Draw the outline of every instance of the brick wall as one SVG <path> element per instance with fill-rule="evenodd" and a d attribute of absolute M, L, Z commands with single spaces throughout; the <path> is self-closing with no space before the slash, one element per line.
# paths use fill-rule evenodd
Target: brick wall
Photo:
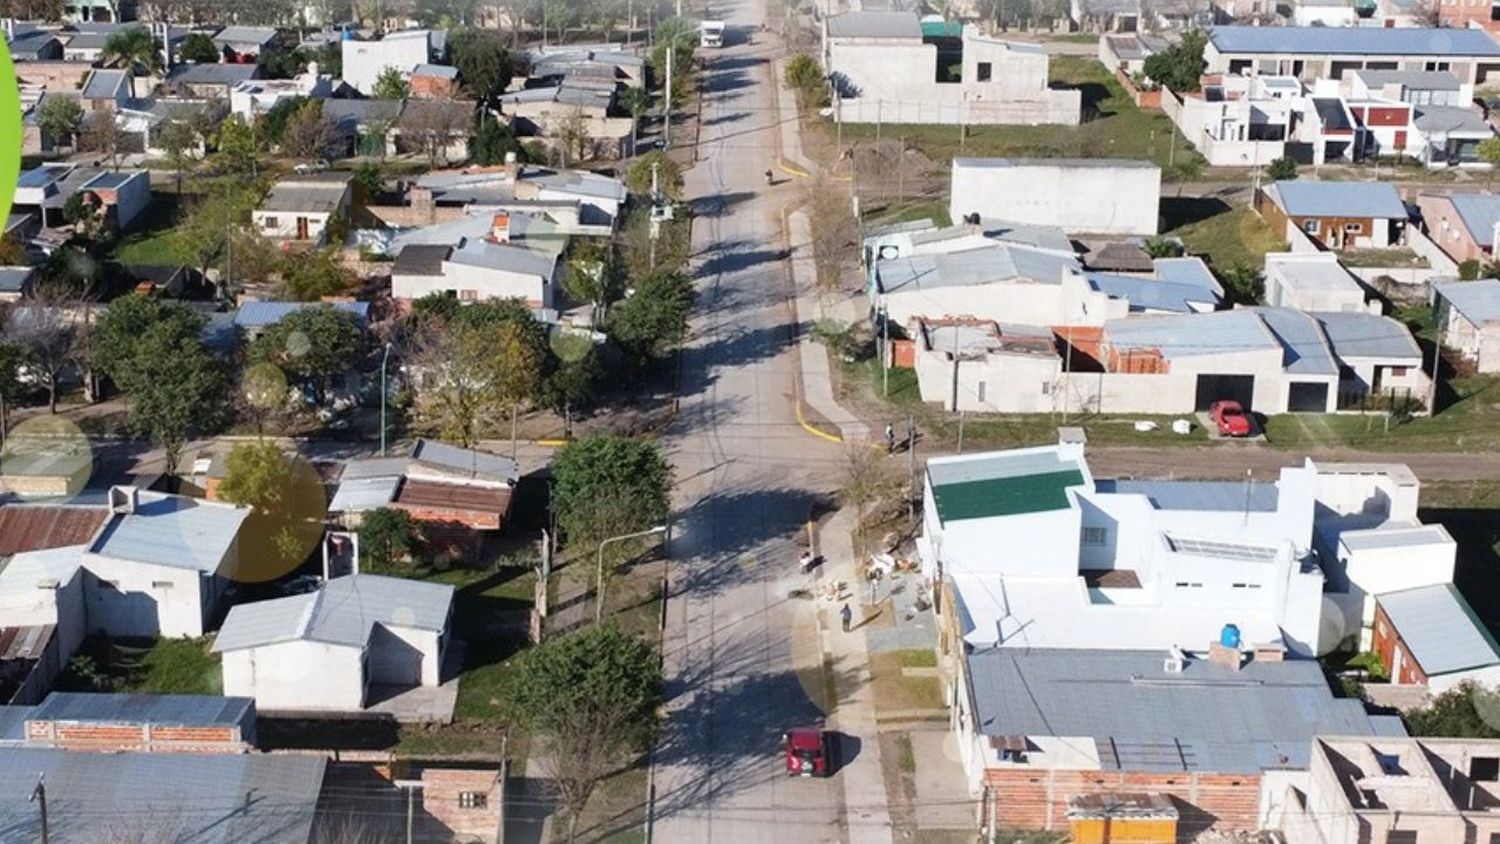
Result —
<path fill-rule="evenodd" d="M 1390 682 L 1394 684 L 1414 684 L 1425 685 L 1428 679 L 1400 636 L 1399 632 L 1391 622 L 1382 607 L 1377 601 L 1372 639 L 1372 648 L 1380 657 L 1382 664 L 1391 675 Z M 1398 649 L 1402 654 L 1399 673 L 1393 670 Z"/>
<path fill-rule="evenodd" d="M 495 840 L 501 818 L 503 791 L 500 773 L 496 770 L 438 769 L 429 768 L 421 772 L 423 809 L 436 821 L 458 837 L 478 837 L 488 841 Z"/>
<path fill-rule="evenodd" d="M 107 752 L 116 751 L 137 751 L 167 753 L 240 753 L 249 749 L 240 739 L 237 729 L 230 727 L 181 727 L 134 724 L 88 724 L 33 721 L 27 723 L 27 740 L 29 744 L 67 749 Z"/>
<path fill-rule="evenodd" d="M 1184 772 L 1175 774 L 1006 768 L 986 771 L 986 782 L 995 793 L 998 824 L 1009 828 L 1067 830 L 1066 813 L 1071 796 L 1107 792 L 1153 792 L 1168 795 L 1179 812 L 1178 839 L 1185 842 L 1208 829 L 1225 830 L 1253 830 L 1259 828 L 1259 774 L 1229 775 Z"/>

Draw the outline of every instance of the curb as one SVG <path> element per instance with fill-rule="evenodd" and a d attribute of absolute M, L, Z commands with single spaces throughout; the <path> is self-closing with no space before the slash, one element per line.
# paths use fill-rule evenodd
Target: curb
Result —
<path fill-rule="evenodd" d="M 794 337 L 799 353 L 799 365 L 795 373 L 795 396 L 793 402 L 796 421 L 808 433 L 832 443 L 844 443 L 842 436 L 824 431 L 808 422 L 805 417 L 803 396 L 804 392 L 800 362 L 802 336 Z M 790 249 L 789 235 L 788 204 L 781 205 L 780 214 L 783 239 L 787 241 Z M 791 270 L 789 257 L 786 271 L 789 277 L 795 318 L 796 286 L 795 277 Z"/>

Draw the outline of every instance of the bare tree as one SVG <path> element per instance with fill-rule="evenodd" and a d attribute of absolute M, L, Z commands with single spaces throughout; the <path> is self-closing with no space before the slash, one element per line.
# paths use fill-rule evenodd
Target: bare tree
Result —
<path fill-rule="evenodd" d="M 852 212 L 849 194 L 826 177 L 819 176 L 810 183 L 804 194 L 804 208 L 809 224 L 811 249 L 819 288 L 826 291 L 837 290 L 844 275 L 856 262 L 858 254 L 858 226 Z"/>
<path fill-rule="evenodd" d="M 557 122 L 553 133 L 562 152 L 561 162 L 565 167 L 576 161 L 582 161 L 586 156 L 585 144 L 589 139 L 588 122 L 581 108 L 576 108 Z"/>
<path fill-rule="evenodd" d="M 473 104 L 459 101 L 434 99 L 409 101 L 398 123 L 398 128 L 409 145 L 427 156 L 429 168 L 436 168 L 440 159 L 446 164 L 448 147 L 457 139 L 467 137 L 471 132 L 473 121 Z"/>
<path fill-rule="evenodd" d="M 79 139 L 81 148 L 87 151 L 102 154 L 110 163 L 111 169 L 118 171 L 121 149 L 126 135 L 120 130 L 112 110 L 95 111 L 85 120 Z"/>
<path fill-rule="evenodd" d="M 854 441 L 846 445 L 844 454 L 842 484 L 840 495 L 845 504 L 856 507 L 856 553 L 861 559 L 868 553 L 865 532 L 867 511 L 870 505 L 899 489 L 900 481 L 890 470 L 886 462 L 884 452 L 868 441 Z"/>
<path fill-rule="evenodd" d="M 25 355 L 27 368 L 49 391 L 49 412 L 56 414 L 59 382 L 63 374 L 79 355 L 79 336 L 71 310 L 74 303 L 61 293 L 42 286 L 25 305 L 11 313 L 5 325 L 5 338 Z"/>
<path fill-rule="evenodd" d="M 321 100 L 310 100 L 300 107 L 287 123 L 282 136 L 281 149 L 286 155 L 298 158 L 320 158 L 327 157 L 340 140 L 338 126 L 323 113 Z"/>

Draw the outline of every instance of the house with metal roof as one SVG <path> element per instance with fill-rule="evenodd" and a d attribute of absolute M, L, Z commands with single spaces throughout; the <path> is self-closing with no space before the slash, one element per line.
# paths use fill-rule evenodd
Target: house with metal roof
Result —
<path fill-rule="evenodd" d="M 585 171 L 508 163 L 502 166 L 432 171 L 419 176 L 410 190 L 409 200 L 413 208 L 481 206 L 498 210 L 521 210 L 525 208 L 553 213 L 576 209 L 576 224 L 586 226 L 614 226 L 628 193 L 622 180 Z"/>
<path fill-rule="evenodd" d="M 350 315 L 363 327 L 368 319 L 370 304 L 366 302 L 352 302 L 344 301 L 324 303 L 268 301 L 246 301 L 233 314 L 233 325 L 245 334 L 248 339 L 253 339 L 266 329 L 278 323 L 292 313 L 308 308 L 327 307 Z"/>
<path fill-rule="evenodd" d="M 48 163 L 20 173 L 11 209 L 16 212 L 36 215 L 44 229 L 62 224 L 60 210 L 74 194 L 89 194 L 96 200 L 107 225 L 117 231 L 124 231 L 134 222 L 150 202 L 150 178 L 147 170 L 110 171 L 104 168 L 84 166 L 70 163 Z"/>
<path fill-rule="evenodd" d="M 1371 717 L 1360 700 L 1335 698 L 1316 661 L 1283 659 L 1277 650 L 1261 650 L 1247 660 L 1237 652 L 1228 660 L 1203 659 L 1163 650 L 977 650 L 965 656 L 958 700 L 959 754 L 974 793 L 989 790 L 1001 826 L 1051 830 L 1064 818 L 1070 803 L 1122 791 L 1148 791 L 1168 797 L 1180 812 L 1177 836 L 1195 837 L 1205 832 L 1259 831 L 1283 800 L 1288 783 L 1305 780 L 1315 735 L 1405 736 L 1398 717 Z"/>
<path fill-rule="evenodd" d="M 414 300 L 433 293 L 444 293 L 465 302 L 481 301 L 499 298 L 520 298 L 532 308 L 551 308 L 564 268 L 560 259 L 562 242 L 512 242 L 512 214 L 506 211 L 499 211 L 489 216 L 488 232 L 464 237 L 450 244 L 415 244 L 403 246 L 392 271 L 392 297 L 401 300 Z M 483 227 L 483 217 L 470 217 L 464 223 Z"/>
<path fill-rule="evenodd" d="M 1367 312 L 1367 293 L 1361 282 L 1342 266 L 1336 255 L 1323 252 L 1308 253 L 1272 252 L 1266 254 L 1264 271 L 1265 287 L 1264 300 L 1267 305 L 1309 311 Z"/>
<path fill-rule="evenodd" d="M 19 63 L 60 61 L 63 57 L 63 44 L 55 32 L 47 30 L 37 30 L 19 34 L 7 38 L 7 46 L 13 61 Z"/>
<path fill-rule="evenodd" d="M 230 26 L 222 29 L 213 36 L 213 43 L 220 51 L 225 62 L 239 64 L 255 64 L 260 57 L 277 46 L 280 38 L 278 31 L 272 27 Z"/>
<path fill-rule="evenodd" d="M 247 81 L 259 78 L 262 69 L 256 64 L 216 63 L 188 63 L 177 65 L 168 71 L 162 85 L 185 96 L 227 99 L 235 86 Z"/>
<path fill-rule="evenodd" d="M 1077 124 L 1081 118 L 1080 91 L 1051 89 L 1048 83 L 1048 56 L 1038 45 L 985 36 L 973 25 L 925 27 L 915 11 L 882 11 L 860 10 L 829 16 L 823 27 L 822 61 L 831 78 L 839 80 L 840 95 L 834 99 L 842 120 L 861 123 L 990 124 Z"/>
<path fill-rule="evenodd" d="M 1472 261 L 1483 263 L 1493 260 L 1497 238 L 1500 234 L 1500 197 L 1491 192 L 1443 191 L 1419 191 L 1415 200 L 1425 232 L 1429 238 L 1457 263 Z"/>
<path fill-rule="evenodd" d="M 381 73 L 392 68 L 406 78 L 418 66 L 439 61 L 446 52 L 446 33 L 441 30 L 418 29 L 387 33 L 378 40 L 357 40 L 351 35 L 341 40 L 342 62 L 342 80 L 365 96 L 370 96 Z"/>
<path fill-rule="evenodd" d="M 202 844 L 307 844 L 315 840 L 314 833 L 327 758 L 319 755 L 285 754 L 199 754 L 105 753 L 26 747 L 0 748 L 0 827 L 14 840 L 41 840 L 41 819 L 36 802 L 28 799 L 43 781 L 48 810 L 48 835 L 54 844 L 115 841 L 193 841 Z"/>
<path fill-rule="evenodd" d="M 133 77 L 130 70 L 101 68 L 91 72 L 79 94 L 80 99 L 86 104 L 86 108 L 95 111 L 104 111 L 121 106 L 133 96 Z"/>
<path fill-rule="evenodd" d="M 1376 597 L 1373 649 L 1379 655 L 1392 683 L 1426 686 L 1430 693 L 1436 695 L 1465 683 L 1493 687 L 1500 682 L 1500 646 L 1453 583 L 1449 582 L 1381 594 Z"/>
<path fill-rule="evenodd" d="M 1326 182 L 1306 180 L 1276 182 L 1257 190 L 1253 205 L 1274 231 L 1287 233 L 1288 238 L 1304 236 L 1326 249 L 1386 248 L 1404 243 L 1409 213 L 1396 188 L 1387 182 Z"/>
<path fill-rule="evenodd" d="M 1500 46 L 1483 30 L 1413 27 L 1217 26 L 1210 28 L 1204 58 L 1207 72 L 1290 75 L 1309 81 L 1320 79 L 1341 79 L 1347 70 L 1446 70 L 1463 82 L 1482 84 L 1490 73 L 1500 68 Z"/>
<path fill-rule="evenodd" d="M 29 266 L 0 266 L 0 302 L 18 302 L 29 293 L 32 283 L 37 275 L 37 268 Z"/>
<path fill-rule="evenodd" d="M 1440 332 L 1439 339 L 1444 347 L 1455 350 L 1481 372 L 1500 372 L 1500 279 L 1481 279 L 1470 281 L 1448 279 L 1433 281 L 1433 303 Z"/>
<path fill-rule="evenodd" d="M 253 699 L 202 695 L 51 692 L 44 701 L 25 713 L 25 746 L 115 752 L 139 751 L 158 753 L 244 753 L 255 749 L 256 710 Z"/>
<path fill-rule="evenodd" d="M 1085 312 L 1102 316 L 1110 311 L 1109 295 L 1093 290 L 1081 274 L 1082 264 L 1071 253 L 988 240 L 978 248 L 954 252 L 919 253 L 875 262 L 870 271 L 869 292 L 874 312 L 902 327 L 919 317 L 935 319 L 951 316 L 964 316 L 1008 324 L 1042 326 L 1065 324 Z M 1124 315 L 1125 305 L 1116 305 L 1113 309 Z M 1087 309 L 1085 300 L 1096 307 Z"/>
<path fill-rule="evenodd" d="M 351 176 L 347 173 L 324 173 L 314 175 L 290 177 L 277 182 L 260 205 L 251 212 L 252 224 L 266 237 L 275 240 L 322 243 L 332 219 L 347 215 L 352 201 Z"/>
<path fill-rule="evenodd" d="M 367 574 L 354 574 L 327 580 L 315 592 L 237 605 L 230 611 L 213 645 L 215 652 L 222 654 L 225 693 L 254 698 L 260 711 L 275 710 L 361 711 L 371 697 L 372 687 L 436 687 L 443 681 L 443 664 L 450 637 L 453 586 Z"/>

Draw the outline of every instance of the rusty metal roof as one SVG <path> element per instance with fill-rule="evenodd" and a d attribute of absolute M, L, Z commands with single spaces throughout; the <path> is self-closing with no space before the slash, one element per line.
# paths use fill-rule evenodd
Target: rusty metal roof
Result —
<path fill-rule="evenodd" d="M 55 548 L 86 543 L 95 533 L 108 515 L 108 511 L 102 508 L 13 504 L 0 507 L 0 558 L 23 552 Z"/>
<path fill-rule="evenodd" d="M 395 499 L 395 503 L 412 507 L 464 510 L 504 514 L 510 509 L 511 489 L 502 486 L 484 487 L 407 479 L 402 485 Z"/>

